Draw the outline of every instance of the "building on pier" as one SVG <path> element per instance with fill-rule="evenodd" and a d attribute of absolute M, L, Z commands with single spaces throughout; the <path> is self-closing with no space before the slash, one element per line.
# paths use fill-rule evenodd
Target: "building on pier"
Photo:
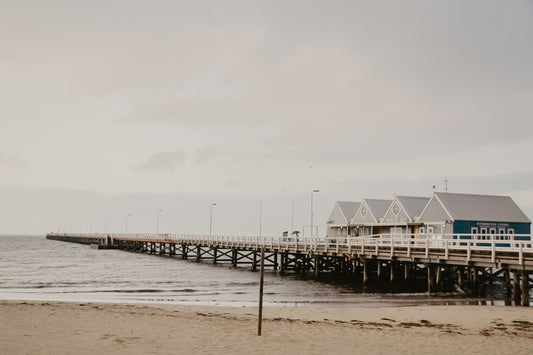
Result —
<path fill-rule="evenodd" d="M 395 196 L 393 200 L 365 199 L 360 203 L 350 202 L 336 202 L 328 221 L 328 236 L 333 238 L 348 235 L 353 237 L 370 235 L 386 238 L 403 236 L 413 238 L 422 237 L 436 240 L 440 239 L 493 240 L 497 241 L 499 246 L 511 246 L 508 241 L 531 240 L 531 222 L 514 201 L 509 196 L 480 195 L 442 192 L 435 192 L 431 197 Z M 353 217 L 348 219 L 350 210 L 355 210 Z"/>
<path fill-rule="evenodd" d="M 445 238 L 454 239 L 465 239 L 506 241 L 513 240 L 530 240 L 530 236 L 519 236 L 531 233 L 531 222 L 523 212 L 509 196 L 481 195 L 437 192 L 432 195 L 421 214 L 418 222 L 422 224 L 418 232 L 431 236 L 435 239 Z"/>
<path fill-rule="evenodd" d="M 361 204 L 360 202 L 353 202 L 337 201 L 334 206 L 329 218 L 327 222 L 327 237 L 333 238 L 346 237 L 349 233 L 349 227 L 352 221 L 352 219 Z"/>
<path fill-rule="evenodd" d="M 420 216 L 426 205 L 429 200 L 429 197 L 399 196 L 395 196 L 383 218 L 381 223 L 382 227 L 381 229 L 383 234 L 393 237 L 408 236 L 419 233 L 419 228 L 421 224 L 419 221 Z"/>
<path fill-rule="evenodd" d="M 352 220 L 350 227 L 350 235 L 357 236 L 372 235 L 382 233 L 382 219 L 393 200 L 369 199 L 363 199 Z"/>

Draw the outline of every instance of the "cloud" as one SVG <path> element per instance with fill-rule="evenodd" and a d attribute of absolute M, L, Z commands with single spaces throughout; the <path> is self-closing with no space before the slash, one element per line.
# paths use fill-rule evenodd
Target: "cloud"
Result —
<path fill-rule="evenodd" d="M 219 151 L 211 145 L 209 145 L 203 149 L 199 149 L 194 153 L 195 161 L 198 164 L 204 164 L 214 159 L 219 155 Z"/>
<path fill-rule="evenodd" d="M 186 153 L 178 151 L 172 152 L 159 152 L 151 155 L 146 162 L 143 163 L 136 167 L 135 170 L 140 171 L 163 170 L 169 170 L 171 171 L 175 169 L 177 165 L 183 163 L 187 155 Z"/>

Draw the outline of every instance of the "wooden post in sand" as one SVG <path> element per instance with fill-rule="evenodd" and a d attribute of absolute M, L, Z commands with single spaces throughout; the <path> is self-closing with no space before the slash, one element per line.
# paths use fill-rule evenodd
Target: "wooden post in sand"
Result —
<path fill-rule="evenodd" d="M 261 251 L 260 272 L 260 282 L 259 301 L 259 305 L 258 326 L 258 336 L 261 336 L 262 320 L 263 297 L 263 293 L 264 273 L 264 259 L 265 255 L 264 251 L 264 247 L 261 247 Z"/>

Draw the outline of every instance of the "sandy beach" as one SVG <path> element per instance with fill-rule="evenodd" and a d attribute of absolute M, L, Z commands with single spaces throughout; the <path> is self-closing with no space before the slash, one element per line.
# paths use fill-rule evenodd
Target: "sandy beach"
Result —
<path fill-rule="evenodd" d="M 236 308 L 222 307 L 167 305 L 26 302 L 0 301 L 0 354 L 111 353 L 252 353 L 304 353 L 309 354 L 332 353 L 403 353 L 418 354 L 437 353 L 500 354 L 504 353 L 530 354 L 533 347 L 533 308 L 472 306 L 403 307 L 387 308 L 306 308 L 266 307 L 264 311 L 263 336 L 257 337 L 257 308 L 247 307 Z"/>

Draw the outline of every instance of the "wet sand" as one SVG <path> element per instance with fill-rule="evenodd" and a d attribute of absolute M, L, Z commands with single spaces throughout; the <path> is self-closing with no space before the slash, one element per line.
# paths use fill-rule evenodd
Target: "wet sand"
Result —
<path fill-rule="evenodd" d="M 264 309 L 263 336 L 257 337 L 257 307 L 211 307 L 207 306 L 77 303 L 0 301 L 0 354 L 113 353 L 123 354 L 166 353 L 250 353 L 311 354 L 334 353 L 350 354 L 359 353 L 379 353 L 444 354 L 457 353 L 480 354 L 530 354 L 533 347 L 533 308 L 527 307 L 455 306 L 369 308 L 310 308 L 268 307 Z"/>

